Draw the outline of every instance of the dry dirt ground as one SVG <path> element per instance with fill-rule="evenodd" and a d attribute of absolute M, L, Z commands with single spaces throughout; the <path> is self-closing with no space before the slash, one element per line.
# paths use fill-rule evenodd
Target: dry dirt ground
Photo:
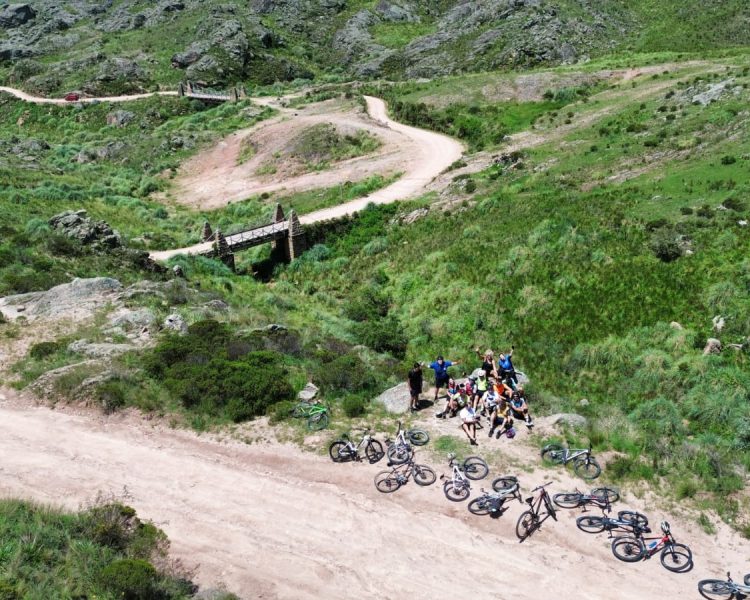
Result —
<path fill-rule="evenodd" d="M 693 521 L 669 515 L 676 537 L 693 548 L 696 566 L 692 573 L 674 575 L 661 567 L 657 559 L 631 565 L 615 560 L 605 537 L 580 533 L 573 522 L 579 511 L 563 511 L 558 522 L 549 521 L 532 537 L 520 545 L 513 530 L 522 508 L 516 501 L 499 520 L 470 515 L 464 503 L 449 503 L 438 484 L 423 489 L 410 482 L 392 495 L 378 493 L 372 478 L 385 464 L 333 464 L 329 459 L 278 443 L 248 444 L 177 431 L 130 414 L 108 417 L 42 408 L 6 389 L 0 391 L 0 453 L 0 494 L 76 508 L 100 492 L 127 493 L 127 502 L 166 531 L 172 541 L 172 555 L 194 571 L 198 582 L 209 587 L 222 583 L 243 598 L 335 599 L 340 598 L 455 598 L 464 596 L 521 600 L 552 598 L 563 600 L 611 598 L 641 600 L 696 597 L 696 580 L 720 575 L 727 569 L 744 573 L 750 554 L 747 542 L 721 525 L 717 536 L 707 536 Z M 525 492 L 541 482 L 552 480 L 554 492 L 582 485 L 561 468 L 550 472 L 537 467 L 536 451 L 521 435 L 512 442 L 515 454 L 527 456 L 528 467 L 515 470 Z M 668 516 L 645 500 L 630 495 L 620 506 L 645 510 L 655 523 Z M 446 470 L 424 451 L 418 458 L 432 465 L 439 474 Z M 476 486 L 489 486 L 489 478 Z"/>

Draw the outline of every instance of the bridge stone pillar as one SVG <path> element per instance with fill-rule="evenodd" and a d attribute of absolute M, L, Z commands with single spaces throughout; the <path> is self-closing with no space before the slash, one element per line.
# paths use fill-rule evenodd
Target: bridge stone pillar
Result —
<path fill-rule="evenodd" d="M 179 97 L 184 97 L 185 95 L 185 87 L 183 82 L 180 82 L 178 86 L 177 93 Z"/>
<path fill-rule="evenodd" d="M 302 255 L 306 248 L 306 238 L 300 222 L 294 209 L 290 210 L 289 225 L 287 241 L 288 247 L 288 256 L 290 260 L 294 260 Z"/>
<path fill-rule="evenodd" d="M 187 95 L 189 95 L 193 93 L 193 89 L 192 84 L 190 81 L 187 81 L 185 85 L 185 91 Z"/>
<path fill-rule="evenodd" d="M 203 242 L 214 241 L 214 235 L 209 222 L 205 221 L 202 229 L 201 238 Z"/>
<path fill-rule="evenodd" d="M 214 243 L 215 252 L 219 259 L 233 271 L 235 270 L 235 262 L 234 255 L 231 251 L 225 237 L 217 227 Z"/>
<path fill-rule="evenodd" d="M 232 102 L 237 102 L 238 100 L 238 91 L 236 87 L 234 87 L 230 89 L 229 94 L 229 101 Z"/>

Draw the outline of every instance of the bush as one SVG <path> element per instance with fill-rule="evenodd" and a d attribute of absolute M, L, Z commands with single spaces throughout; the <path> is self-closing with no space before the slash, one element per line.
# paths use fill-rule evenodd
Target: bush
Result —
<path fill-rule="evenodd" d="M 272 405 L 268 408 L 267 413 L 269 417 L 269 424 L 276 424 L 288 419 L 296 403 L 292 401 L 283 401 Z"/>
<path fill-rule="evenodd" d="M 475 181 L 471 179 L 468 179 L 464 187 L 465 192 L 468 193 L 472 193 L 476 191 L 477 187 L 477 185 Z"/>
<path fill-rule="evenodd" d="M 362 398 L 355 396 L 348 396 L 343 400 L 342 407 L 347 417 L 354 418 L 361 416 L 366 413 L 366 406 L 365 402 Z"/>
<path fill-rule="evenodd" d="M 104 382 L 96 388 L 95 396 L 106 414 L 111 414 L 126 405 L 126 394 L 121 380 L 115 379 Z"/>
<path fill-rule="evenodd" d="M 58 342 L 41 342 L 31 346 L 29 353 L 30 357 L 36 360 L 41 360 L 49 356 L 58 352 L 63 349 L 63 345 Z"/>
<path fill-rule="evenodd" d="M 670 228 L 661 228 L 653 233 L 650 243 L 650 247 L 655 256 L 664 262 L 671 262 L 680 258 L 682 254 L 681 249 L 678 243 L 675 232 Z"/>
<path fill-rule="evenodd" d="M 403 358 L 407 347 L 408 341 L 398 320 L 394 317 L 390 315 L 381 319 L 365 321 L 357 326 L 358 335 L 363 344 L 379 352 L 388 352 L 399 358 Z"/>
<path fill-rule="evenodd" d="M 721 158 L 721 164 L 724 165 L 730 165 L 736 163 L 737 160 L 735 156 L 730 155 L 726 155 Z"/>
<path fill-rule="evenodd" d="M 323 390 L 336 392 L 345 391 L 355 393 L 371 389 L 375 386 L 375 379 L 357 354 L 347 353 L 327 362 L 320 363 L 315 370 L 314 380 L 318 382 Z"/>
<path fill-rule="evenodd" d="M 122 600 L 153 600 L 158 594 L 156 587 L 158 580 L 157 570 L 147 561 L 136 559 L 123 559 L 111 563 L 101 571 L 101 579 L 105 588 Z"/>

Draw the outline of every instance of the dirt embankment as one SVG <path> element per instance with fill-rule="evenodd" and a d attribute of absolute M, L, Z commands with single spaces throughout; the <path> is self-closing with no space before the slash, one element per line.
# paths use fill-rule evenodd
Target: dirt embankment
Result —
<path fill-rule="evenodd" d="M 706 536 L 693 522 L 670 517 L 676 537 L 692 546 L 697 567 L 691 574 L 671 575 L 654 560 L 629 566 L 612 557 L 606 537 L 580 533 L 573 524 L 577 511 L 563 512 L 558 523 L 550 522 L 523 544 L 519 544 L 513 529 L 522 508 L 516 501 L 499 520 L 470 515 L 465 504 L 446 501 L 439 484 L 424 489 L 410 483 L 392 495 L 377 493 L 371 479 L 386 465 L 334 464 L 327 459 L 286 445 L 228 442 L 147 423 L 135 416 L 97 417 L 35 407 L 4 389 L 0 398 L 1 437 L 0 494 L 64 504 L 74 509 L 101 490 L 119 492 L 127 487 L 129 504 L 165 530 L 172 541 L 172 554 L 197 571 L 197 580 L 208 587 L 221 581 L 243 598 L 335 599 L 340 598 L 453 598 L 464 595 L 521 600 L 544 598 L 649 600 L 696 597 L 696 580 L 722 574 L 727 568 L 742 572 L 750 555 L 747 543 L 722 526 L 717 536 Z M 581 486 L 564 471 L 525 470 L 516 471 L 525 492 L 543 481 L 554 480 L 553 491 Z M 657 524 L 664 515 L 632 496 L 622 506 L 645 509 Z M 418 458 L 445 472 L 425 451 Z M 536 449 L 528 447 L 528 464 L 536 463 Z"/>

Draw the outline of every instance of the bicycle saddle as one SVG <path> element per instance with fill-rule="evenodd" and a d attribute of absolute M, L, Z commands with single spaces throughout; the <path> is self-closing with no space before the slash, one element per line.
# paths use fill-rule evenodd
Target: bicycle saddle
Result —
<path fill-rule="evenodd" d="M 533 502 L 534 498 L 533 497 L 529 497 L 525 499 L 525 502 L 529 504 L 530 506 Z"/>

